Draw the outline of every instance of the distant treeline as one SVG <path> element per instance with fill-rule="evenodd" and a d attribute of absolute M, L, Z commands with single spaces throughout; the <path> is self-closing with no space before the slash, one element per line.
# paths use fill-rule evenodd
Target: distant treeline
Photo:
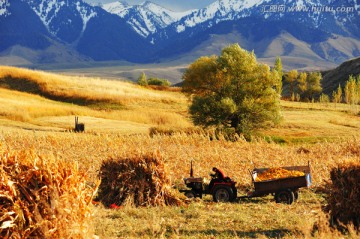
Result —
<path fill-rule="evenodd" d="M 139 77 L 137 81 L 137 85 L 138 84 L 142 86 L 162 86 L 167 87 L 171 85 L 171 83 L 166 79 L 157 78 L 153 77 L 147 78 L 146 74 L 144 73 L 142 73 Z"/>
<path fill-rule="evenodd" d="M 279 84 L 280 89 L 276 90 L 282 95 L 282 99 L 301 102 L 318 102 L 327 103 L 332 102 L 337 103 L 360 104 L 360 74 L 357 76 L 350 75 L 343 88 L 339 83 L 339 87 L 330 94 L 323 93 L 322 83 L 322 76 L 320 72 L 299 72 L 296 70 L 292 70 L 283 73 L 282 78 L 283 84 Z M 143 86 L 155 86 L 168 87 L 172 84 L 166 79 L 151 77 L 147 78 L 146 73 L 141 73 L 137 81 L 137 84 Z M 275 68 L 279 68 L 282 69 L 281 59 L 278 57 Z M 183 81 L 182 83 L 176 85 L 182 87 Z"/>
<path fill-rule="evenodd" d="M 322 78 L 321 73 L 317 72 L 312 72 L 308 73 L 304 72 L 299 73 L 297 70 L 292 70 L 286 73 L 285 72 L 283 79 L 287 85 L 288 89 L 286 94 L 282 96 L 293 101 L 298 101 L 313 102 L 318 101 L 323 103 L 332 102 L 336 103 L 359 104 L 360 102 L 360 75 L 356 76 L 350 75 L 348 79 L 345 83 L 343 88 L 339 83 L 338 88 L 329 95 L 322 92 L 322 87 L 321 82 Z"/>

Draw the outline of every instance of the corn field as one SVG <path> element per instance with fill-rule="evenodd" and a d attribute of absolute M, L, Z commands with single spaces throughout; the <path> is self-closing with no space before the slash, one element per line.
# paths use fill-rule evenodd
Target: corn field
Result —
<path fill-rule="evenodd" d="M 356 138 L 346 140 L 342 142 L 324 143 L 301 145 L 288 145 L 284 146 L 259 140 L 251 143 L 244 141 L 231 142 L 224 140 L 212 140 L 206 135 L 197 133 L 189 134 L 176 133 L 172 136 L 158 135 L 149 136 L 145 135 L 101 134 L 87 133 L 24 131 L 13 130 L 2 132 L 0 140 L 1 149 L 11 152 L 25 149 L 36 155 L 51 155 L 51 157 L 71 165 L 76 165 L 79 171 L 87 175 L 87 185 L 96 189 L 98 181 L 101 165 L 109 159 L 126 158 L 139 158 L 154 153 L 161 156 L 167 171 L 168 184 L 177 189 L 184 187 L 182 178 L 189 176 L 190 162 L 193 161 L 194 169 L 194 175 L 209 178 L 210 169 L 214 166 L 220 168 L 229 176 L 235 179 L 239 190 L 238 194 L 243 195 L 252 188 L 251 176 L 249 171 L 256 167 L 275 167 L 299 165 L 306 165 L 310 162 L 313 185 L 313 191 L 322 191 L 330 179 L 330 170 L 343 162 L 360 162 L 360 140 Z M 112 238 L 113 232 L 112 226 L 121 222 L 107 217 L 115 212 L 95 209 L 95 231 L 104 238 Z M 305 204 L 294 207 L 293 211 L 299 211 L 298 206 L 310 215 L 315 212 L 320 215 L 322 214 L 317 198 L 314 202 L 313 196 L 305 196 L 310 198 Z M 154 220 L 155 209 L 148 209 L 149 216 L 141 209 L 124 208 L 125 212 L 134 214 L 138 217 L 146 217 L 143 227 L 150 228 L 152 224 L 145 224 Z M 125 227 L 134 226 L 133 231 L 121 231 L 130 237 L 143 237 L 141 232 L 136 231 L 137 223 L 130 218 L 122 222 Z M 268 209 L 280 213 L 284 209 L 265 204 L 261 208 L 266 211 L 262 217 L 267 218 Z M 162 217 L 173 217 L 174 209 L 167 209 L 158 214 Z M 175 225 L 162 224 L 169 228 L 180 235 L 182 233 L 176 231 Z M 148 232 L 144 238 L 158 237 L 161 235 Z M 229 210 L 234 213 L 238 210 L 236 205 L 228 205 Z M 258 204 L 248 206 L 244 204 L 244 209 L 259 208 Z M 241 214 L 236 214 L 228 220 L 232 223 Z M 208 238 L 199 232 L 195 232 L 195 237 Z M 217 210 L 222 210 L 221 205 L 213 209 L 213 213 L 218 213 Z M 334 233 L 330 231 L 322 238 L 327 238 Z M 283 219 L 277 224 L 282 225 L 288 219 Z M 197 213 L 203 214 L 198 210 L 207 210 L 192 208 Z M 316 218 L 312 217 L 308 224 L 313 223 Z M 305 230 L 309 231 L 312 226 L 308 225 Z M 168 230 L 161 225 L 161 230 Z M 233 233 L 228 237 L 223 238 L 233 238 Z M 287 218 L 286 214 L 278 214 Z M 305 218 L 295 220 L 310 220 Z M 267 225 L 263 224 L 258 230 Z M 188 218 L 185 213 L 182 217 Z M 207 225 L 203 221 L 201 225 Z"/>
<path fill-rule="evenodd" d="M 132 155 L 142 155 L 159 151 L 169 169 L 170 181 L 174 184 L 179 184 L 184 176 L 189 176 L 190 162 L 193 161 L 195 176 L 207 177 L 213 166 L 219 167 L 229 176 L 235 178 L 240 186 L 251 187 L 251 178 L 248 170 L 258 167 L 275 167 L 310 164 L 312 172 L 314 187 L 321 187 L 330 176 L 330 169 L 340 163 L 351 161 L 360 162 L 360 138 L 347 139 L 343 142 L 321 143 L 310 145 L 303 145 L 283 146 L 262 141 L 248 143 L 244 141 L 230 142 L 223 140 L 210 140 L 208 136 L 200 134 L 184 134 L 178 133 L 171 136 L 156 135 L 152 137 L 145 135 L 135 135 L 129 136 L 118 134 L 76 134 L 72 133 L 22 132 L 15 132 L 3 133 L 0 140 L 2 147 L 18 150 L 26 148 L 38 153 L 52 154 L 62 159 L 78 164 L 80 168 L 91 175 L 91 179 L 95 182 L 102 162 L 111 157 L 128 157 Z"/>

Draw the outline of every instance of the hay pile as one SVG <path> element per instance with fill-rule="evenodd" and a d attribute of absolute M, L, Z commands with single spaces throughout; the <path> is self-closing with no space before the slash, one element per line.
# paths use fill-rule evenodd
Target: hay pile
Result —
<path fill-rule="evenodd" d="M 331 183 L 328 184 L 329 193 L 328 198 L 328 204 L 327 211 L 330 211 L 330 215 L 335 223 L 339 222 L 347 225 L 351 223 L 360 230 L 360 163 L 349 163 L 347 164 L 342 164 L 337 167 L 332 169 L 330 173 L 331 179 Z"/>
<path fill-rule="evenodd" d="M 93 228 L 90 224 L 91 220 L 91 209 L 90 204 L 95 189 L 90 189 L 85 183 L 85 175 L 78 171 L 75 165 L 51 157 L 43 158 L 30 152 L 12 152 L 0 151 L 0 238 L 91 238 L 93 234 Z"/>
<path fill-rule="evenodd" d="M 101 167 L 100 174 L 101 182 L 97 199 L 103 203 L 106 207 L 110 207 L 127 205 L 134 206 L 153 206 L 176 205 L 181 205 L 182 203 L 181 195 L 172 189 L 166 173 L 164 162 L 159 154 L 147 154 L 149 155 L 135 156 L 132 158 L 123 158 L 117 159 L 111 158 L 103 162 Z"/>

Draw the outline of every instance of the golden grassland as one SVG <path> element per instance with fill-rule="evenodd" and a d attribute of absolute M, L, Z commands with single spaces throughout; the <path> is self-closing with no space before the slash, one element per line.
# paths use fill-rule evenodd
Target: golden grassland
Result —
<path fill-rule="evenodd" d="M 340 139 L 357 136 L 359 136 L 360 122 L 359 113 L 360 107 L 351 105 L 330 103 L 326 104 L 316 103 L 307 103 L 295 102 L 281 101 L 283 120 L 279 125 L 272 129 L 262 131 L 263 135 L 271 136 L 281 142 L 289 143 L 308 142 L 313 143 L 321 141 L 336 141 Z"/>
<path fill-rule="evenodd" d="M 19 68 L 0 66 L 0 75 L 1 116 L 8 119 L 21 121 L 36 124 L 34 125 L 45 124 L 50 125 L 55 122 L 53 117 L 49 123 L 46 117 L 76 115 L 94 117 L 100 119 L 106 119 L 132 122 L 154 126 L 163 125 L 176 128 L 187 127 L 191 125 L 189 120 L 185 117 L 187 109 L 187 100 L 185 96 L 178 92 L 164 91 L 157 91 L 141 87 L 128 82 L 71 76 L 67 76 Z"/>
<path fill-rule="evenodd" d="M 65 99 L 83 99 L 88 101 L 105 102 L 116 102 L 124 104 L 131 102 L 144 103 L 179 102 L 179 97 L 168 93 L 158 92 L 135 86 L 134 84 L 130 83 L 95 78 L 59 75 L 41 71 L 37 71 L 13 67 L 2 66 L 0 69 L 0 78 L 4 79 L 4 78 L 9 77 L 13 79 L 17 79 L 33 83 L 33 85 L 27 85 L 37 89 L 38 93 L 48 94 L 53 96 L 53 98 L 57 97 Z"/>
<path fill-rule="evenodd" d="M 187 110 L 189 102 L 186 96 L 177 91 L 160 91 L 146 88 L 127 82 L 86 77 L 69 76 L 6 66 L 0 66 L 0 125 L 7 126 L 14 121 L 23 123 L 27 129 L 35 129 L 44 128 L 61 131 L 73 128 L 73 115 L 79 115 L 81 120 L 86 126 L 87 131 L 100 132 L 114 131 L 124 133 L 148 133 L 147 129 L 151 127 L 158 127 L 163 129 L 182 130 L 192 126 Z M 271 130 L 262 131 L 262 135 L 267 136 L 276 141 L 288 143 L 307 142 L 314 142 L 328 140 L 335 140 L 340 137 L 350 137 L 356 135 L 360 125 L 358 118 L 359 107 L 343 104 L 334 104 L 304 103 L 281 101 L 282 111 L 284 120 L 279 126 Z"/>
<path fill-rule="evenodd" d="M 360 140 L 359 133 L 360 121 L 355 108 L 349 108 L 345 105 L 328 105 L 282 102 L 284 120 L 277 128 L 261 132 L 262 136 L 250 142 L 243 141 L 231 142 L 222 139 L 212 140 L 205 134 L 191 133 L 181 133 L 181 129 L 192 127 L 187 112 L 188 102 L 186 97 L 179 92 L 157 91 L 139 87 L 130 83 L 89 78 L 58 75 L 8 67 L 0 67 L 0 110 L 0 146 L 8 151 L 19 150 L 31 151 L 36 154 L 46 155 L 71 162 L 88 175 L 90 185 L 95 185 L 101 164 L 105 159 L 160 152 L 168 169 L 171 183 L 175 188 L 184 187 L 182 177 L 188 177 L 190 161 L 194 161 L 194 175 L 208 178 L 212 167 L 217 166 L 238 182 L 239 195 L 246 195 L 247 190 L 253 190 L 249 171 L 255 167 L 272 167 L 298 165 L 307 165 L 310 161 L 313 184 L 311 188 L 301 190 L 298 202 L 291 205 L 276 204 L 271 196 L 244 200 L 234 203 L 212 203 L 210 196 L 181 207 L 155 207 L 143 208 L 125 207 L 118 210 L 107 209 L 99 205 L 93 208 L 95 232 L 100 238 L 340 238 L 360 238 L 356 232 L 350 228 L 350 233 L 343 235 L 329 228 L 326 216 L 321 209 L 326 203 L 322 189 L 329 178 L 329 171 L 341 162 L 360 162 Z M 176 128 L 180 131 L 171 136 L 163 135 L 149 136 L 148 131 L 150 127 Z M 86 133 L 76 133 L 66 130 L 73 127 L 73 115 L 80 115 L 80 121 L 85 122 Z M 32 84 L 24 86 L 17 80 L 15 85 L 3 80 L 6 76 L 12 79 L 26 79 L 42 87 L 41 92 Z M 30 92 L 30 88 L 38 90 Z"/>

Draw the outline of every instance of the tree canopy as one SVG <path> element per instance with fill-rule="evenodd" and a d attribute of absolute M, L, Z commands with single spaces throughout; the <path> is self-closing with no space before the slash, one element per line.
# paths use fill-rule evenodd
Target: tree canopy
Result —
<path fill-rule="evenodd" d="M 237 133 L 249 136 L 257 129 L 272 125 L 280 120 L 280 95 L 277 91 L 281 78 L 279 72 L 275 69 L 271 71 L 268 65 L 258 63 L 255 54 L 242 49 L 238 44 L 233 44 L 223 49 L 220 56 L 201 57 L 191 64 L 183 76 L 183 91 L 192 96 L 192 103 L 190 107 L 190 111 L 194 123 L 205 127 L 214 126 L 218 128 L 231 128 Z"/>

